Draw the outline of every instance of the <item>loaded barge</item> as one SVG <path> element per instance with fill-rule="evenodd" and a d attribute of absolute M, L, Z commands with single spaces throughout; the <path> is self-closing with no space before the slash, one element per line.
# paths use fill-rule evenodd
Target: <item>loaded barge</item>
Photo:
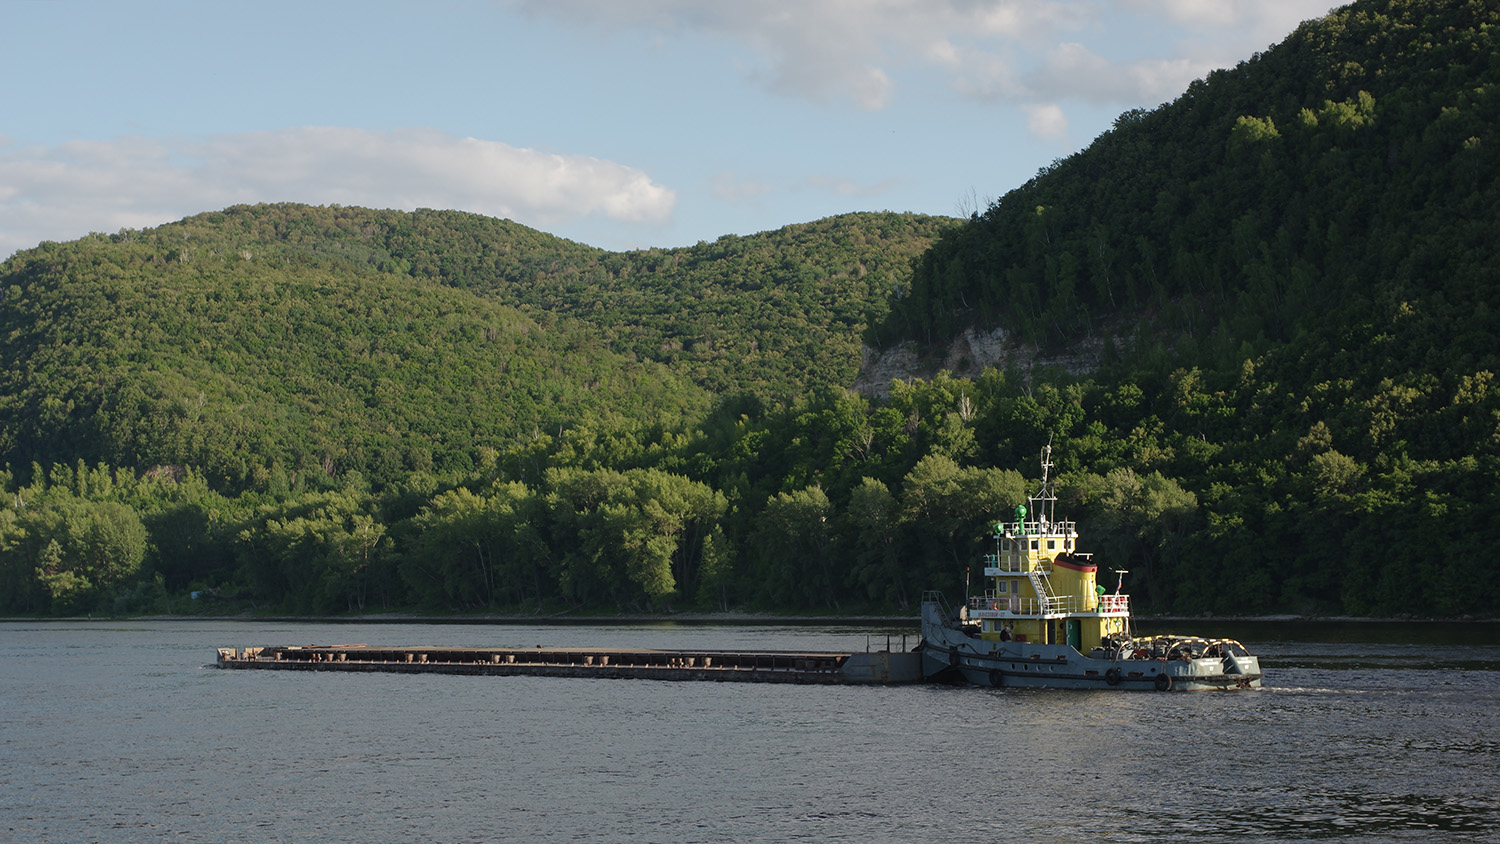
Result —
<path fill-rule="evenodd" d="M 544 676 L 817 684 L 892 684 L 921 682 L 921 654 L 886 651 L 859 653 L 772 651 L 752 652 L 582 648 L 539 648 L 374 647 L 363 645 L 218 648 L 216 666 L 223 669 L 249 669 Z"/>

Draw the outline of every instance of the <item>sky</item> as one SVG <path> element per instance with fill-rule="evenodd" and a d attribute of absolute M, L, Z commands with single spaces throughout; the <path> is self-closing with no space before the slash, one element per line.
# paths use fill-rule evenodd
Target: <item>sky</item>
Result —
<path fill-rule="evenodd" d="M 1125 111 L 1170 102 L 1192 81 L 1282 41 L 1301 21 L 1326 15 L 1333 0 L 721 0 L 254 0 L 0 0 L 0 257 L 52 240 L 152 226 L 241 203 L 293 202 L 405 209 L 455 209 L 497 216 L 609 251 L 691 245 L 851 212 L 888 210 L 966 217 L 1088 143 Z"/>

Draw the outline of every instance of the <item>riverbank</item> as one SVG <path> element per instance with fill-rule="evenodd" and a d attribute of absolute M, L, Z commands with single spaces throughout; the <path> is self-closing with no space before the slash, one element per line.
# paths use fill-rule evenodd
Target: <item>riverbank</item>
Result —
<path fill-rule="evenodd" d="M 436 614 L 375 613 L 352 615 L 311 616 L 278 614 L 245 614 L 167 614 L 112 616 L 101 615 L 45 617 L 0 617 L 0 623 L 33 622 L 210 621 L 351 624 L 391 624 L 608 625 L 694 624 L 734 626 L 801 625 L 915 626 L 920 623 L 920 615 L 802 615 L 744 612 L 641 614 Z M 1160 624 L 1248 624 L 1299 623 L 1404 624 L 1498 624 L 1500 617 L 1478 618 L 1470 616 L 1437 618 L 1423 618 L 1410 616 L 1374 617 L 1275 614 L 1256 616 L 1135 616 L 1135 622 L 1154 626 Z"/>

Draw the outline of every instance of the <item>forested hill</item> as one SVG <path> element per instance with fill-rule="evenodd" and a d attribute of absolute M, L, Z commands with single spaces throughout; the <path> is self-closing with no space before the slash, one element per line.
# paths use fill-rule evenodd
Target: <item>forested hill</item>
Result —
<path fill-rule="evenodd" d="M 1086 150 L 1056 163 L 943 237 L 918 263 L 910 291 L 866 338 L 885 349 L 903 342 L 938 350 L 964 328 L 1001 329 L 1022 343 L 1057 352 L 1090 338 L 1106 340 L 1105 367 L 1087 379 L 1054 379 L 1034 394 L 1053 410 L 1028 417 L 1050 431 L 1073 475 L 1073 501 L 1097 508 L 1119 492 L 1101 493 L 1091 475 L 1158 475 L 1191 496 L 1183 556 L 1160 585 L 1174 590 L 1176 608 L 1335 607 L 1344 612 L 1494 612 L 1479 601 L 1500 599 L 1500 577 L 1488 563 L 1500 546 L 1500 396 L 1495 376 L 1500 370 L 1500 5 L 1484 0 L 1361 0 L 1304 25 L 1267 51 L 1193 83 L 1173 103 L 1125 114 Z M 994 445 L 1019 428 L 981 421 L 999 466 L 1021 455 Z M 1160 559 L 1152 552 L 1136 555 L 1137 571 Z M 1162 513 L 1146 496 L 1131 507 Z"/>
<path fill-rule="evenodd" d="M 0 375 L 0 464 L 103 462 L 113 466 L 197 466 L 222 485 L 241 487 L 262 476 L 356 471 L 380 485 L 417 471 L 468 468 L 480 446 L 494 448 L 583 425 L 676 425 L 705 411 L 718 393 L 780 398 L 851 380 L 858 363 L 859 333 L 903 278 L 910 262 L 950 220 L 898 214 L 855 214 L 690 248 L 611 254 L 504 221 L 466 213 L 270 205 L 231 208 L 152 229 L 43 245 L 0 264 L 0 352 L 10 364 Z"/>
<path fill-rule="evenodd" d="M 965 326 L 1005 327 L 1040 345 L 1066 344 L 1125 313 L 1150 317 L 1158 343 L 1232 357 L 1246 340 L 1261 348 L 1308 333 L 1389 322 L 1409 307 L 1420 322 L 1461 341 L 1447 364 L 1465 366 L 1479 350 L 1462 339 L 1471 329 L 1489 331 L 1495 266 L 1496 167 L 1500 152 L 1500 6 L 1481 0 L 1365 0 L 1304 24 L 1283 42 L 1240 64 L 1193 83 L 1178 99 L 1156 109 L 1127 112 L 1085 151 L 1058 162 L 943 239 L 923 260 L 910 291 L 872 338 L 886 345 L 904 339 L 938 343 Z"/>
<path fill-rule="evenodd" d="M 1060 503 L 1106 567 L 1129 570 L 1133 605 L 1144 612 L 1494 615 L 1500 603 L 1500 283 L 1500 13 L 1492 3 L 1370 0 L 1302 26 L 1282 44 L 1195 84 L 1172 104 L 1122 116 L 1114 129 L 966 222 L 897 214 L 857 214 L 674 250 L 608 253 L 472 214 L 278 206 L 237 207 L 153 229 L 38 246 L 0 266 L 0 601 L 0 610 L 30 613 L 182 610 L 189 590 L 240 596 L 232 607 L 327 612 L 380 607 L 519 612 L 667 608 L 908 611 L 925 588 L 956 595 L 990 543 L 985 524 L 1034 489 L 1038 450 L 1053 445 Z M 935 344 L 968 327 L 995 328 L 1045 351 L 1104 335 L 1105 366 L 1087 375 L 986 369 L 975 377 L 896 382 L 879 398 L 851 393 L 862 331 L 873 345 Z"/>
<path fill-rule="evenodd" d="M 194 466 L 223 488 L 294 483 L 310 475 L 329 477 L 354 471 L 379 484 L 416 472 L 470 464 L 478 444 L 496 444 L 585 415 L 642 419 L 707 406 L 704 393 L 653 362 L 631 360 L 594 343 L 583 326 L 539 321 L 489 299 L 427 281 L 352 265 L 347 251 L 328 258 L 292 239 L 274 249 L 264 242 L 219 240 L 205 246 L 192 225 L 49 245 L 17 254 L 0 271 L 0 352 L 10 364 L 0 374 L 0 460 L 20 468 L 78 461 L 149 469 L 156 466 Z"/>
<path fill-rule="evenodd" d="M 412 213 L 288 205 L 239 206 L 126 237 L 150 240 L 180 259 L 255 253 L 284 267 L 339 266 L 343 272 L 377 271 L 461 288 L 546 321 L 551 313 L 578 318 L 588 325 L 595 342 L 617 352 L 671 365 L 717 393 L 747 393 L 778 400 L 816 385 L 848 385 L 858 368 L 858 332 L 884 315 L 890 297 L 906 287 L 911 261 L 956 220 L 950 218 L 898 213 L 852 213 L 747 236 L 728 235 L 692 247 L 612 253 L 566 241 L 509 221 L 460 212 L 423 210 Z"/>

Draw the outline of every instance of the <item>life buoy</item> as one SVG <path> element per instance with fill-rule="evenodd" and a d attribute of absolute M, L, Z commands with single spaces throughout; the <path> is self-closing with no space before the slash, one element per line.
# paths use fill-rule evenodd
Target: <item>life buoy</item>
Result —
<path fill-rule="evenodd" d="M 1173 687 L 1173 680 L 1172 676 L 1164 672 L 1155 675 L 1154 686 L 1157 691 L 1170 691 Z"/>
<path fill-rule="evenodd" d="M 992 687 L 1000 687 L 1004 684 L 1003 680 L 1004 676 L 1002 672 L 998 669 L 992 669 L 989 673 L 989 679 Z"/>
<path fill-rule="evenodd" d="M 1121 676 L 1121 671 L 1118 667 L 1114 667 L 1107 670 L 1104 675 L 1105 681 L 1109 686 L 1115 686 L 1119 684 Z"/>

